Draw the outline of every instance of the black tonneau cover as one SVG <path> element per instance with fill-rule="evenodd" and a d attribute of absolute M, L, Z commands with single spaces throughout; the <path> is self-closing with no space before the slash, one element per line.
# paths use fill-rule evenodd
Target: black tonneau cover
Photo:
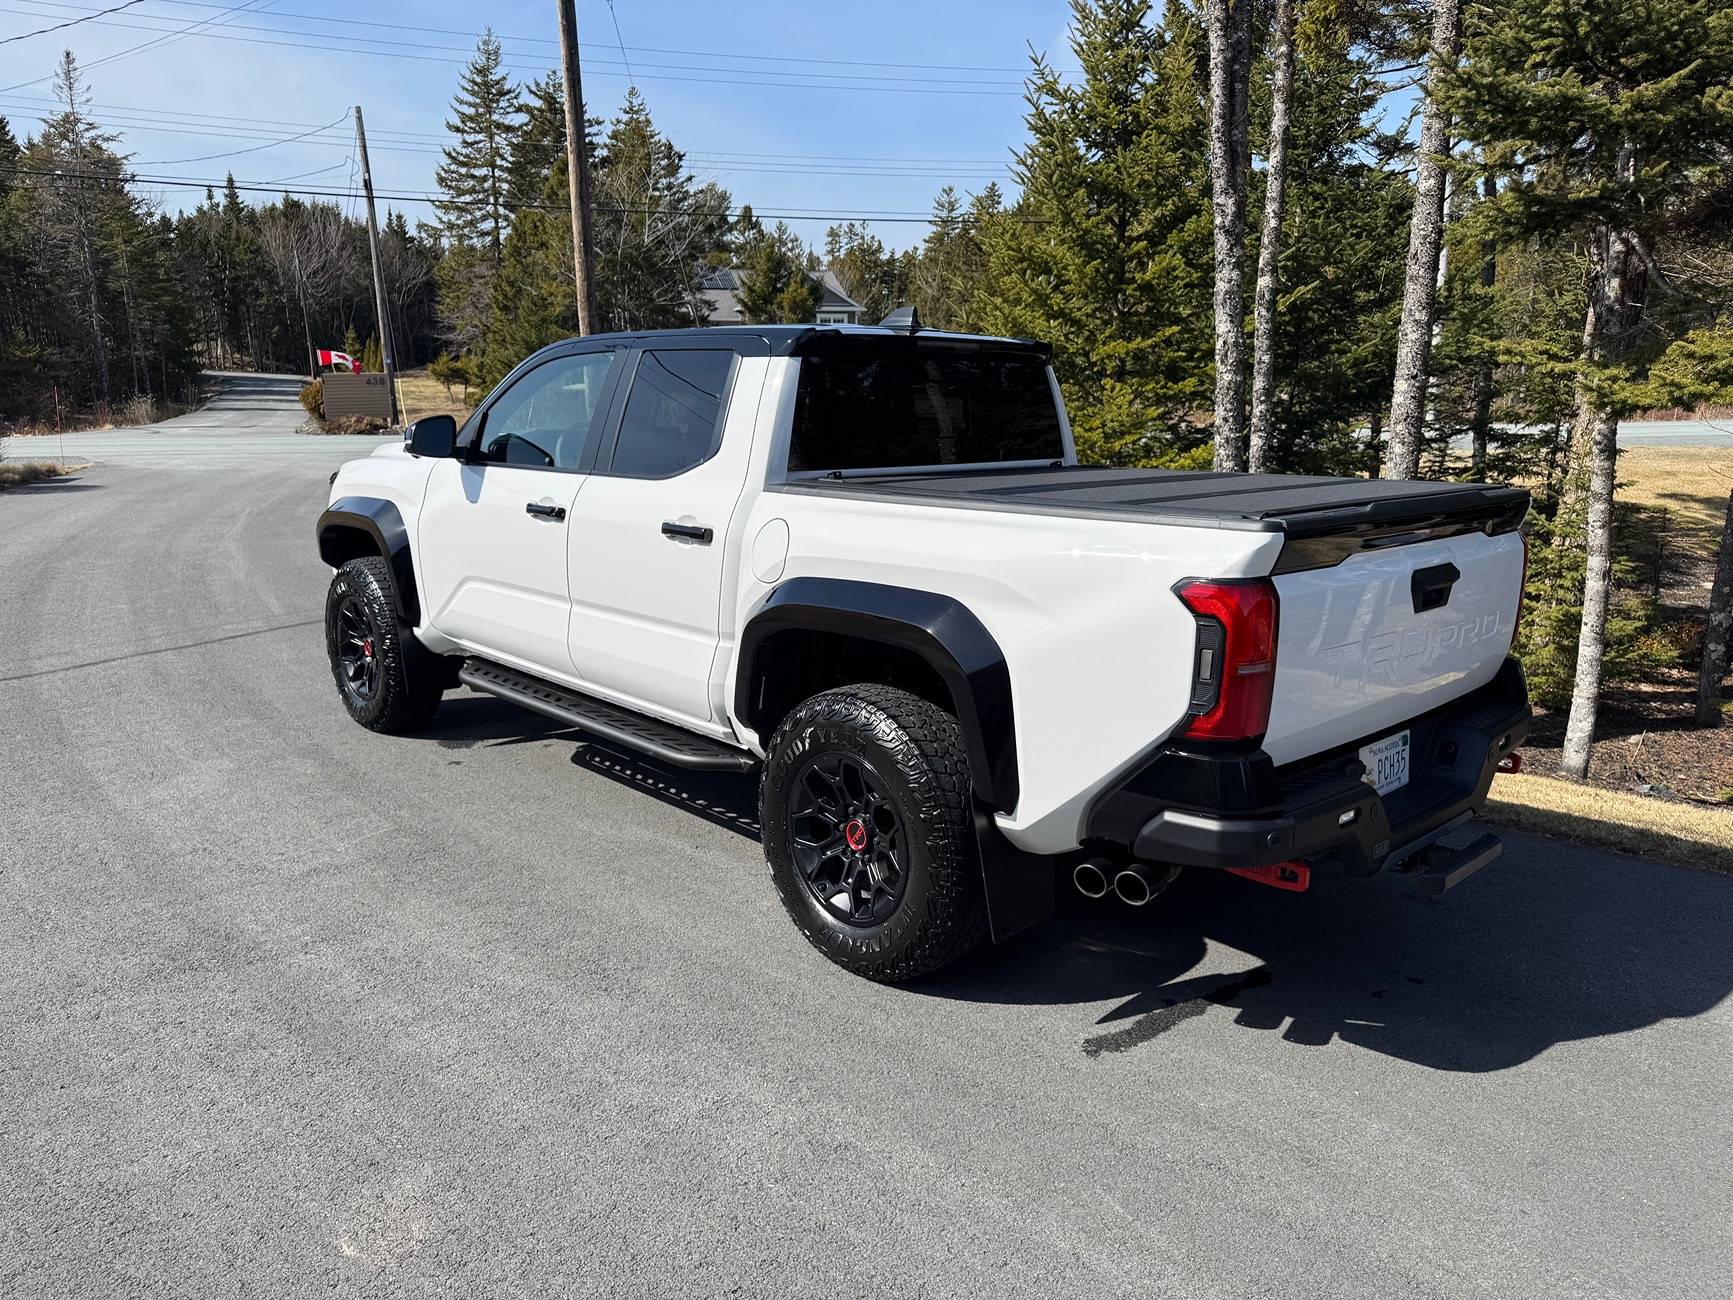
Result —
<path fill-rule="evenodd" d="M 1484 484 L 1053 465 L 1035 468 L 872 474 L 790 482 L 789 490 L 875 495 L 915 502 L 1039 513 L 1078 513 L 1151 522 L 1284 533 L 1286 542 L 1279 571 L 1336 563 L 1363 545 L 1391 544 L 1451 532 L 1505 532 L 1520 526 L 1530 497 L 1523 489 Z"/>

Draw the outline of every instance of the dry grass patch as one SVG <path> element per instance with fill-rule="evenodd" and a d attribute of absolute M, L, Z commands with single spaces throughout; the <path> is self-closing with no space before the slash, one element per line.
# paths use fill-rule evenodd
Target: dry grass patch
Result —
<path fill-rule="evenodd" d="M 1733 448 L 1694 446 L 1686 447 L 1640 447 L 1621 449 L 1618 457 L 1619 501 L 1666 509 L 1683 530 L 1701 537 L 1712 560 L 1723 523 L 1729 494 L 1733 489 Z"/>
<path fill-rule="evenodd" d="M 463 402 L 463 387 L 455 385 L 449 393 L 444 385 L 435 379 L 423 368 L 401 372 L 397 375 L 399 400 L 405 425 L 423 416 L 438 414 L 451 414 L 461 425 L 471 412 L 473 406 Z"/>
<path fill-rule="evenodd" d="M 67 475 L 77 470 L 87 468 L 87 465 L 64 465 L 43 461 L 0 461 L 0 489 L 23 486 Z"/>
<path fill-rule="evenodd" d="M 1733 874 L 1733 811 L 1678 801 L 1671 801 L 1526 773 L 1497 775 L 1484 815 L 1492 820 L 1602 848 L 1609 848 L 1684 865 Z"/>

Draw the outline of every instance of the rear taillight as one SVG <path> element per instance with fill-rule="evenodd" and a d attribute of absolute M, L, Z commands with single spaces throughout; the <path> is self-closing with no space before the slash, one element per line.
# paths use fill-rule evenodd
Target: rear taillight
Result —
<path fill-rule="evenodd" d="M 1275 672 L 1278 594 L 1269 579 L 1191 581 L 1176 588 L 1176 593 L 1192 612 L 1198 626 L 1189 712 L 1193 715 L 1183 734 L 1189 738 L 1204 740 L 1244 740 L 1262 736 L 1268 725 Z"/>

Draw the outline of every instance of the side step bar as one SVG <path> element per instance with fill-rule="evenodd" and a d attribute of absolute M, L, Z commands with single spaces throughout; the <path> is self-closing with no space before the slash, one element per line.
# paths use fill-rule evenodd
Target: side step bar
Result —
<path fill-rule="evenodd" d="M 675 766 L 699 770 L 745 772 L 755 769 L 759 761 L 751 754 L 669 724 L 484 659 L 469 658 L 459 673 L 459 680 L 466 685 Z"/>
<path fill-rule="evenodd" d="M 1463 848 L 1453 849 L 1435 844 L 1423 852 L 1415 879 L 1416 891 L 1423 895 L 1438 897 L 1499 857 L 1503 851 L 1503 842 L 1496 834 L 1487 833 L 1481 835 Z"/>

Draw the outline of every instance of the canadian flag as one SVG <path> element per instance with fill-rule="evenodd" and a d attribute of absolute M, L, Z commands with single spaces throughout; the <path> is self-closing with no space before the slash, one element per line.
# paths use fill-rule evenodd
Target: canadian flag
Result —
<path fill-rule="evenodd" d="M 346 366 L 354 373 L 361 373 L 361 363 L 345 353 L 333 350 L 321 349 L 316 352 L 321 369 L 328 366 Z"/>

